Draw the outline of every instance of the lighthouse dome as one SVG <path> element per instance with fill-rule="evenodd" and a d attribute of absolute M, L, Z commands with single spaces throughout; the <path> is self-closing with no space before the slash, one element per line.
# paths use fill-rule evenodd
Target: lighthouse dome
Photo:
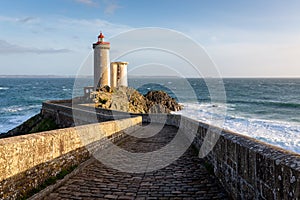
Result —
<path fill-rule="evenodd" d="M 100 36 L 99 34 L 98 38 L 104 38 L 104 34 L 103 36 L 102 32 L 100 32 Z"/>

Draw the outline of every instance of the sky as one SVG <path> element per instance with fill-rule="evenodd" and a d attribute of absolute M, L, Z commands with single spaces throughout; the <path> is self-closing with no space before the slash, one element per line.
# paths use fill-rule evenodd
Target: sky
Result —
<path fill-rule="evenodd" d="M 143 1 L 139 0 L 53 0 L 49 1 L 19 0 L 0 0 L 0 75 L 76 75 L 82 65 L 91 65 L 89 61 L 92 53 L 92 43 L 96 42 L 98 34 L 101 30 L 109 41 L 114 41 L 114 37 L 132 30 L 148 27 L 154 27 L 175 31 L 185 36 L 203 47 L 216 66 L 219 74 L 223 77 L 300 77 L 300 1 L 296 0 L 251 0 L 246 1 L 218 0 L 188 0 L 184 1 L 162 0 Z M 134 68 L 138 65 L 142 65 L 141 54 L 136 56 L 128 56 L 129 62 L 129 70 Z M 151 73 L 151 55 L 144 64 L 146 73 Z M 146 34 L 143 38 L 153 42 L 160 43 L 165 42 Z M 173 66 L 179 65 L 180 61 L 164 56 L 160 56 L 169 59 L 168 65 Z M 195 50 L 183 49 L 191 55 L 197 56 Z M 144 54 L 152 55 L 157 58 L 156 52 L 145 51 Z M 117 42 L 111 44 L 111 51 L 116 50 Z M 134 44 L 134 38 L 127 39 Z M 166 75 L 163 69 L 160 75 Z M 155 59 L 156 63 L 161 61 Z M 156 71 L 160 68 L 156 66 Z"/>

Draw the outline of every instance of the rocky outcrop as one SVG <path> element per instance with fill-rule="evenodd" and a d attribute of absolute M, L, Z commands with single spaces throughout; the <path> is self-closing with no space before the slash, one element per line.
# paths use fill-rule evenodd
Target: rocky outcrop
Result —
<path fill-rule="evenodd" d="M 144 95 L 143 95 L 136 90 L 132 88 L 122 86 L 117 88 L 112 89 L 108 86 L 106 86 L 97 91 L 92 93 L 93 97 L 96 107 L 133 113 L 169 113 L 172 111 L 177 111 L 182 109 L 182 105 L 178 104 L 175 99 L 169 96 L 166 92 L 162 91 L 151 91 Z M 61 124 L 57 124 L 55 118 L 39 113 L 26 121 L 17 127 L 11 130 L 6 133 L 1 133 L 0 138 L 2 138 L 33 133 L 44 131 L 53 130 L 62 127 Z M 73 103 L 81 103 L 90 102 L 90 100 L 85 97 L 77 97 L 72 99 Z M 69 105 L 67 106 L 73 106 L 69 101 L 64 103 Z M 64 127 L 68 127 L 71 125 L 63 126 Z"/>
<path fill-rule="evenodd" d="M 182 105 L 178 104 L 176 100 L 168 95 L 166 92 L 162 91 L 149 91 L 145 96 L 145 97 L 147 100 L 147 106 L 149 110 L 150 111 L 156 113 L 160 113 L 162 112 L 169 113 L 172 111 L 178 111 L 182 109 Z"/>
<path fill-rule="evenodd" d="M 52 118 L 47 118 L 40 113 L 32 117 L 20 125 L 11 130 L 6 133 L 4 133 L 0 134 L 0 138 L 2 138 L 14 136 L 23 135 L 27 134 L 34 133 L 51 130 L 59 128 L 55 122 Z"/>
<path fill-rule="evenodd" d="M 112 90 L 107 86 L 106 86 L 97 91 L 92 93 L 96 107 L 100 107 L 106 109 L 118 110 L 121 111 L 135 113 L 169 113 L 172 111 L 177 111 L 182 109 L 181 105 L 177 103 L 175 99 L 169 96 L 166 92 L 162 91 L 152 91 L 148 92 L 145 96 L 140 93 L 135 89 L 121 86 Z"/>

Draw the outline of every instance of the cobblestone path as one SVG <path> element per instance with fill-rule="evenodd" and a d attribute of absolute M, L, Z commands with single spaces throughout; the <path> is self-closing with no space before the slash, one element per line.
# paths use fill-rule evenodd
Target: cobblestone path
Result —
<path fill-rule="evenodd" d="M 127 173 L 108 167 L 100 162 L 96 159 L 92 158 L 93 160 L 78 173 L 69 179 L 65 184 L 58 188 L 44 199 L 228 199 L 227 194 L 214 176 L 210 175 L 204 166 L 204 160 L 197 158 L 197 153 L 191 146 L 182 156 L 171 164 L 161 169 L 149 172 L 139 173 Z M 149 152 L 159 150 L 171 141 L 178 132 L 177 128 L 170 126 L 164 126 L 159 133 L 154 136 L 147 138 L 140 138 L 129 136 L 124 139 L 117 145 L 125 150 L 132 152 Z M 141 135 L 150 134 L 160 129 L 159 125 L 152 125 L 150 126 L 144 126 L 139 131 Z"/>

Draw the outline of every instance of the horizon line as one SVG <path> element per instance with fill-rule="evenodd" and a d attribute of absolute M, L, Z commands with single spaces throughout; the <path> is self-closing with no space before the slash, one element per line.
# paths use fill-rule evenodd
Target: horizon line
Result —
<path fill-rule="evenodd" d="M 160 77 L 169 78 L 226 78 L 246 78 L 244 79 L 251 78 L 258 78 L 281 79 L 299 79 L 300 77 L 300 76 L 234 76 L 214 77 L 209 77 L 211 76 L 203 77 L 185 77 L 173 76 L 163 75 L 159 76 L 139 75 L 129 75 L 128 78 L 162 78 Z M 87 78 L 89 77 L 93 77 L 93 75 L 79 75 L 81 76 L 73 75 L 37 75 L 31 74 L 33 75 L 0 75 L 0 78 L 74 78 L 78 77 L 79 78 L 83 77 Z"/>

